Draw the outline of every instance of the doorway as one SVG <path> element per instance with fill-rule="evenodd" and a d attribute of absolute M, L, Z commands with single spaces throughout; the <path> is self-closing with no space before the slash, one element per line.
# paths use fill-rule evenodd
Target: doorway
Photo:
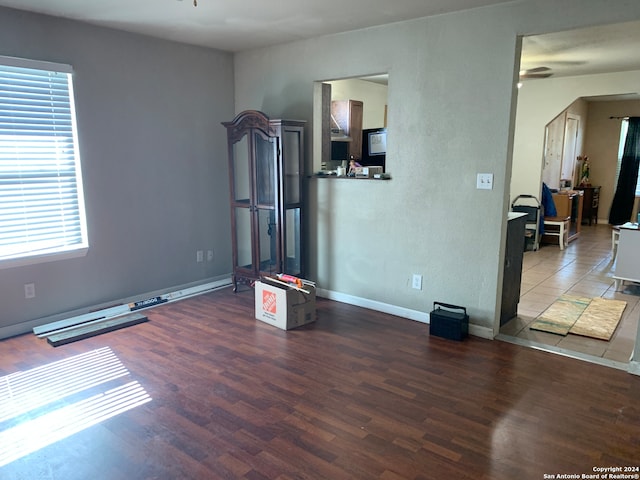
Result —
<path fill-rule="evenodd" d="M 638 325 L 622 321 L 616 332 L 627 344 L 628 351 L 615 353 L 611 343 L 607 344 L 594 340 L 587 352 L 574 341 L 557 336 L 547 344 L 537 341 L 527 327 L 528 320 L 538 315 L 551 303 L 550 299 L 567 292 L 615 298 L 624 295 L 629 299 L 624 315 L 638 316 L 640 292 L 631 288 L 625 292 L 615 292 L 610 274 L 615 265 L 611 251 L 611 231 L 606 219 L 613 192 L 613 180 L 608 175 L 609 156 L 603 149 L 606 142 L 596 128 L 605 128 L 615 132 L 617 146 L 619 127 L 610 117 L 629 113 L 612 113 L 617 108 L 628 109 L 630 104 L 616 103 L 618 99 L 640 99 L 633 84 L 640 71 L 640 65 L 633 71 L 594 74 L 589 69 L 589 57 L 584 53 L 581 64 L 571 65 L 570 58 L 573 40 L 580 38 L 583 44 L 606 49 L 614 45 L 599 45 L 596 39 L 602 31 L 612 31 L 612 37 L 628 44 L 640 45 L 639 34 L 631 33 L 623 39 L 624 28 L 636 29 L 638 22 L 531 37 L 523 41 L 521 65 L 525 68 L 535 67 L 524 60 L 552 67 L 553 76 L 524 82 L 519 90 L 514 137 L 513 170 L 510 197 L 528 193 L 539 196 L 541 182 L 558 178 L 557 188 L 566 187 L 559 180 L 570 180 L 571 189 L 581 181 L 575 158 L 589 156 L 592 181 L 601 186 L 599 222 L 591 226 L 582 226 L 580 237 L 561 253 L 557 245 L 540 248 L 540 252 L 525 252 L 521 301 L 515 321 L 501 328 L 499 337 L 509 337 L 564 354 L 589 357 L 625 369 L 629 366 L 630 352 L 638 341 Z M 573 101 L 579 101 L 584 113 L 576 111 L 578 118 L 565 117 L 559 132 L 564 140 L 554 147 L 556 155 L 569 159 L 567 164 L 557 163 L 554 175 L 546 170 L 548 157 L 546 124 Z M 530 55 L 537 48 L 554 54 Z M 562 44 L 567 51 L 550 48 Z M 576 139 L 566 144 L 564 138 Z"/>

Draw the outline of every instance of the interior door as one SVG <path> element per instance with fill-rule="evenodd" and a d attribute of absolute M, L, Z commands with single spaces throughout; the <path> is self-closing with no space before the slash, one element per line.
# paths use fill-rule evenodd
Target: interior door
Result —
<path fill-rule="evenodd" d="M 577 140 L 579 128 L 579 117 L 568 113 L 564 128 L 564 139 L 561 174 L 560 179 L 563 180 L 569 180 L 572 187 L 576 185 L 575 173 L 576 157 Z"/>
<path fill-rule="evenodd" d="M 550 189 L 560 189 L 560 183 L 564 138 L 566 116 L 562 114 L 553 120 L 546 126 L 545 131 L 544 160 L 542 175 L 542 180 Z"/>

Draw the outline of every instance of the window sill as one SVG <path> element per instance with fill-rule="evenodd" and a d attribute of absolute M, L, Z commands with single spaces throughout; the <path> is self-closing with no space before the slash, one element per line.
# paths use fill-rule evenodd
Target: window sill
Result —
<path fill-rule="evenodd" d="M 89 247 L 81 247 L 73 250 L 58 252 L 53 252 L 25 257 L 7 259 L 5 260 L 0 260 L 0 269 L 12 268 L 51 262 L 56 261 L 82 257 L 86 256 Z"/>

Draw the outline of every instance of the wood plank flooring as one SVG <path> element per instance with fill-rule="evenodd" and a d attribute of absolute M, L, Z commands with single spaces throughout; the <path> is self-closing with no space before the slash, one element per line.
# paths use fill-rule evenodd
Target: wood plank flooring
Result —
<path fill-rule="evenodd" d="M 55 348 L 31 334 L 0 341 L 0 442 L 0 454 L 25 445 L 24 455 L 0 467 L 1 479 L 117 480 L 122 479 L 244 479 L 250 480 L 355 479 L 543 479 L 545 474 L 593 474 L 593 467 L 640 466 L 640 376 L 502 342 L 471 337 L 462 343 L 429 336 L 428 325 L 318 298 L 316 323 L 286 332 L 254 320 L 252 289 L 233 294 L 228 288 L 144 311 L 149 322 Z M 103 349 L 111 351 L 127 370 L 108 382 L 80 388 L 25 412 L 11 404 L 11 386 L 27 375 L 48 379 L 44 390 L 71 376 L 70 372 L 31 370 L 52 363 L 60 369 L 63 360 Z M 42 440 L 50 430 L 63 431 L 72 420 L 61 425 L 37 423 L 44 416 L 85 405 L 88 399 L 110 399 L 110 405 L 126 405 L 119 414 L 112 407 L 99 410 L 105 419 L 30 453 L 28 446 Z M 137 389 L 141 402 L 126 404 L 123 387 Z"/>

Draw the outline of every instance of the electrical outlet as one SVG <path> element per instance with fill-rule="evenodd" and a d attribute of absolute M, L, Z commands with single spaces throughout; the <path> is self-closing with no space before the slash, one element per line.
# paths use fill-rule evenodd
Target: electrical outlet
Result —
<path fill-rule="evenodd" d="M 214 257 L 214 252 L 212 249 L 207 251 L 207 261 L 209 262 L 213 261 Z"/>
<path fill-rule="evenodd" d="M 421 290 L 422 288 L 422 275 L 418 274 L 413 274 L 412 287 L 414 289 Z"/>
<path fill-rule="evenodd" d="M 35 284 L 33 283 L 28 283 L 30 284 L 25 284 L 24 287 L 25 297 L 26 299 L 35 298 L 36 295 L 35 290 Z"/>
<path fill-rule="evenodd" d="M 489 173 L 478 173 L 477 176 L 477 189 L 485 189 L 492 190 L 493 186 L 493 174 Z"/>
<path fill-rule="evenodd" d="M 204 254 L 202 250 L 198 250 L 196 253 L 196 259 L 197 263 L 200 263 L 204 261 Z"/>

